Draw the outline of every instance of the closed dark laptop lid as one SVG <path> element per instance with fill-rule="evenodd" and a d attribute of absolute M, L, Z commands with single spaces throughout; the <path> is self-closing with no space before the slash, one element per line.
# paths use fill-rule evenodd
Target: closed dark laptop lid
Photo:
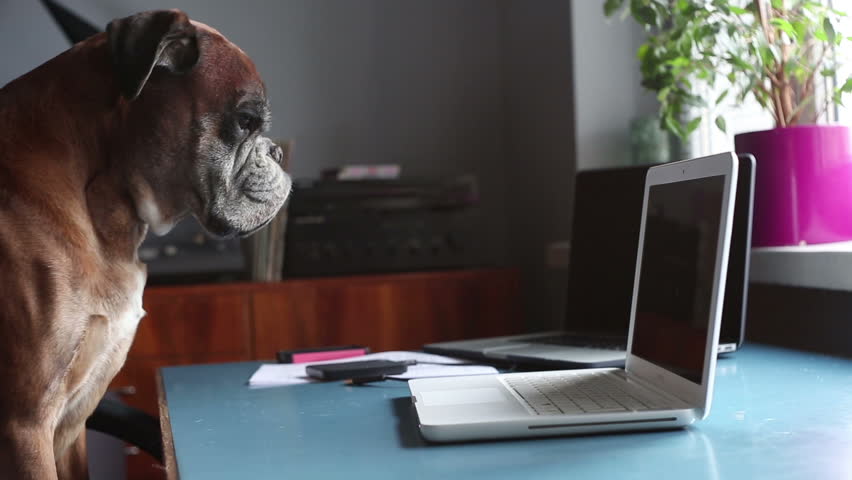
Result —
<path fill-rule="evenodd" d="M 565 331 L 627 336 L 629 322 L 646 172 L 650 166 L 629 167 L 580 171 L 576 177 L 574 219 L 573 217 Z M 740 162 L 729 263 L 720 339 L 721 343 L 741 343 L 744 322 L 748 272 L 754 161 L 751 156 L 740 156 Z"/>

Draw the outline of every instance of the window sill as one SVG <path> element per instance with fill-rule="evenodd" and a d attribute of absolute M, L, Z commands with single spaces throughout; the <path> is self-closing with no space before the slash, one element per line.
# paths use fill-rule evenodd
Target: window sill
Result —
<path fill-rule="evenodd" d="M 852 242 L 840 242 L 836 243 L 786 247 L 762 247 L 752 249 L 749 282 L 831 290 L 852 291 Z"/>

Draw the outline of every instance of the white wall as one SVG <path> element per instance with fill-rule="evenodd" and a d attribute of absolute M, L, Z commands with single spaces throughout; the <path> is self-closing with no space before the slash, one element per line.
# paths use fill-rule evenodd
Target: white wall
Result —
<path fill-rule="evenodd" d="M 576 133 L 578 170 L 629 164 L 631 160 L 629 148 L 629 125 L 632 119 L 643 114 L 657 114 L 656 98 L 641 87 L 639 67 L 635 52 L 643 40 L 643 32 L 630 17 L 623 21 L 618 18 L 608 19 L 603 15 L 603 0 L 573 0 L 572 4 L 572 22 Z"/>

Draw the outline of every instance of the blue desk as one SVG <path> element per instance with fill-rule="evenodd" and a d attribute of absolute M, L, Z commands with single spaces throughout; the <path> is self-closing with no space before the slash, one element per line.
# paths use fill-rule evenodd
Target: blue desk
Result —
<path fill-rule="evenodd" d="M 405 383 L 387 382 L 370 386 L 346 387 L 338 383 L 304 385 L 252 390 L 245 385 L 259 362 L 163 368 L 162 387 L 171 427 L 177 469 L 180 480 L 332 478 L 398 479 L 402 478 L 473 479 L 651 478 L 706 479 L 800 478 L 805 479 L 852 478 L 852 361 L 755 345 L 748 345 L 734 357 L 720 360 L 715 398 L 709 418 L 687 429 L 661 432 L 442 445 L 427 445 L 419 436 Z"/>

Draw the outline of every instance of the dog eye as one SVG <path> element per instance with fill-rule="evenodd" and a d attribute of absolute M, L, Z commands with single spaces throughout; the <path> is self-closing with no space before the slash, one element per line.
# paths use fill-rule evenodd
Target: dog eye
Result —
<path fill-rule="evenodd" d="M 240 113 L 237 120 L 239 128 L 244 131 L 251 132 L 256 130 L 259 126 L 261 122 L 260 118 L 254 115 L 246 113 Z"/>

